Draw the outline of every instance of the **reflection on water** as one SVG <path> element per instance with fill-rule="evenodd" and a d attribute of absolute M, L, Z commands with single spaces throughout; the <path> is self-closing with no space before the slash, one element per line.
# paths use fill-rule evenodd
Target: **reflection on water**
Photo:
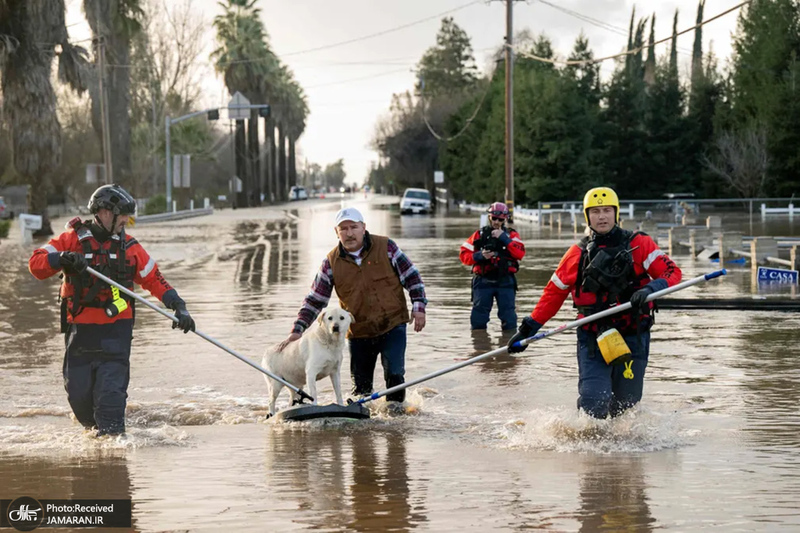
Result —
<path fill-rule="evenodd" d="M 638 533 L 653 531 L 656 520 L 651 513 L 644 470 L 644 459 L 636 454 L 619 458 L 609 459 L 601 457 L 585 465 L 587 471 L 580 473 L 580 510 L 578 517 L 581 532 L 609 531 Z"/>
<path fill-rule="evenodd" d="M 503 353 L 476 363 L 475 364 L 481 371 L 495 375 L 496 380 L 493 385 L 503 386 L 508 385 L 519 385 L 519 380 L 514 371 L 517 366 L 521 361 L 521 358 L 513 357 L 507 353 Z M 474 357 L 497 349 L 507 344 L 514 332 L 502 332 L 494 338 L 487 330 L 471 330 L 473 352 L 467 357 Z"/>
<path fill-rule="evenodd" d="M 40 284 L 25 269 L 29 250 L 4 241 L 0 245 L 8 261 L 0 289 L 0 489 L 45 494 L 51 485 L 60 497 L 132 493 L 140 530 L 289 531 L 300 529 L 478 531 L 532 528 L 558 531 L 734 530 L 744 531 L 800 528 L 800 475 L 800 413 L 800 364 L 795 357 L 800 340 L 800 320 L 796 314 L 702 310 L 661 311 L 657 318 L 642 404 L 616 420 L 596 421 L 578 413 L 574 333 L 557 335 L 530 346 L 524 359 L 500 355 L 411 388 L 418 415 L 391 417 L 377 411 L 370 421 L 331 425 L 275 425 L 264 422 L 268 396 L 262 375 L 195 336 L 175 333 L 161 316 L 143 309 L 137 315 L 128 416 L 130 440 L 117 446 L 86 439 L 71 420 L 59 373 L 64 339 L 58 332 L 57 280 Z M 344 204 L 310 201 L 291 216 L 276 210 L 225 211 L 207 218 L 134 228 L 137 236 L 184 298 L 201 330 L 257 361 L 266 347 L 285 338 L 323 257 L 336 245 L 332 216 Z M 409 333 L 406 367 L 409 380 L 505 345 L 495 317 L 486 331 L 469 333 L 471 272 L 458 261 L 459 244 L 478 227 L 478 215 L 403 216 L 359 202 L 370 231 L 392 237 L 419 268 L 429 296 L 428 325 L 422 333 Z M 522 223 L 517 226 L 528 251 L 519 274 L 518 315 L 529 314 L 574 235 Z M 734 298 L 756 291 L 749 268 L 734 265 L 728 277 L 684 290 L 682 298 Z M 719 267 L 690 257 L 683 252 L 675 256 L 688 279 Z M 574 319 L 575 310 L 567 303 L 548 325 L 554 327 Z M 324 380 L 319 391 L 326 400 L 334 395 Z M 797 224 L 774 229 L 787 236 Z M 61 456 L 66 446 L 75 456 Z"/>
<path fill-rule="evenodd" d="M 365 432 L 354 427 L 348 432 L 346 425 L 334 424 L 332 430 L 321 429 L 319 425 L 312 424 L 308 426 L 277 425 L 270 437 L 265 460 L 268 474 L 275 485 L 280 498 L 296 502 L 297 510 L 306 512 L 312 518 L 301 521 L 314 528 L 365 531 L 409 531 L 426 521 L 424 488 L 412 490 L 407 455 L 405 434 L 391 429 L 384 431 L 373 428 Z"/>
<path fill-rule="evenodd" d="M 97 450 L 91 455 L 82 457 L 77 462 L 74 457 L 64 456 L 49 457 L 33 456 L 20 456 L 0 454 L 0 477 L 3 481 L 0 490 L 0 496 L 4 499 L 12 499 L 22 496 L 28 496 L 38 499 L 63 499 L 67 500 L 84 499 L 132 499 L 132 490 L 127 458 L 120 450 L 106 451 Z M 137 528 L 134 508 L 133 531 Z M 61 528 L 60 531 L 71 530 Z"/>

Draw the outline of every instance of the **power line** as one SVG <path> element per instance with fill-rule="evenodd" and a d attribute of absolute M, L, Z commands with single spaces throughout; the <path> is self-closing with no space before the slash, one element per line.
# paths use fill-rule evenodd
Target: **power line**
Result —
<path fill-rule="evenodd" d="M 550 2 L 546 0 L 538 0 L 539 2 L 573 17 L 600 28 L 605 29 L 619 35 L 627 37 L 629 32 L 623 28 L 616 26 L 569 9 Z M 691 55 L 690 51 L 682 48 L 678 48 L 679 51 L 684 53 L 687 55 Z"/>
<path fill-rule="evenodd" d="M 482 107 L 486 97 L 491 89 L 492 80 L 497 69 L 495 69 L 488 81 L 487 86 L 477 106 L 466 122 L 463 128 L 455 134 L 449 137 L 443 137 L 435 131 L 429 122 L 426 112 L 426 106 L 424 100 L 423 103 L 422 115 L 425 124 L 430 133 L 438 140 L 444 142 L 449 142 L 461 136 L 467 130 L 474 120 Z"/>
<path fill-rule="evenodd" d="M 286 53 L 279 56 L 277 54 L 259 58 L 235 60 L 223 63 L 219 63 L 218 66 L 222 66 L 272 60 L 276 57 L 282 58 L 320 51 L 342 46 L 396 32 L 443 16 L 483 2 L 483 0 L 474 0 L 466 4 L 416 21 L 377 32 L 347 40 L 298 51 Z"/>
<path fill-rule="evenodd" d="M 585 60 L 561 60 L 542 57 L 515 49 L 518 54 L 527 58 L 546 63 L 564 65 L 587 65 L 638 53 L 648 48 L 668 41 L 676 37 L 692 31 L 728 14 L 752 2 L 752 0 L 747 0 L 713 17 L 664 39 L 658 40 L 651 44 L 645 44 L 639 47 L 617 54 L 600 58 Z"/>
<path fill-rule="evenodd" d="M 336 81 L 330 82 L 304 87 L 304 91 L 305 90 L 334 85 L 353 82 L 366 80 L 374 78 L 386 76 L 402 72 L 410 72 L 410 69 L 406 68 L 403 68 L 376 74 L 343 80 Z"/>
<path fill-rule="evenodd" d="M 340 42 L 285 54 L 280 57 L 286 57 L 319 51 L 341 46 L 373 38 L 404 29 L 430 20 L 437 19 L 443 16 L 466 8 L 478 4 L 483 3 L 483 0 L 474 0 L 459 7 L 448 10 L 416 21 L 375 33 Z"/>

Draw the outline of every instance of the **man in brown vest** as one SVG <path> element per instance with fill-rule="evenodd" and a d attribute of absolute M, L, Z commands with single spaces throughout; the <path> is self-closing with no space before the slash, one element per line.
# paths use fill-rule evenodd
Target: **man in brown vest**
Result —
<path fill-rule="evenodd" d="M 340 306 L 355 316 L 346 337 L 350 340 L 351 370 L 354 396 L 367 395 L 373 393 L 373 376 L 378 354 L 380 354 L 387 388 L 404 383 L 406 336 L 406 324 L 413 322 L 415 331 L 420 332 L 426 324 L 425 307 L 427 303 L 423 282 L 415 266 L 390 238 L 367 233 L 362 214 L 356 208 L 344 208 L 337 213 L 335 230 L 340 242 L 325 258 L 308 294 L 304 300 L 291 334 L 280 346 L 281 351 L 288 343 L 298 340 L 329 301 L 334 287 L 339 297 Z M 386 396 L 387 401 L 405 401 L 405 389 Z M 412 302 L 412 313 L 409 315 L 404 289 L 408 292 Z"/>

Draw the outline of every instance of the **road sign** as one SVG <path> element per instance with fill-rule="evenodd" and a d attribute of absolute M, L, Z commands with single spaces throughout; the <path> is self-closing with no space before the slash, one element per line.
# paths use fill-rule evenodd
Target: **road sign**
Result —
<path fill-rule="evenodd" d="M 20 226 L 25 230 L 38 230 L 42 228 L 42 216 L 38 215 L 24 214 L 20 214 L 19 217 Z"/>
<path fill-rule="evenodd" d="M 250 118 L 250 109 L 247 107 L 239 107 L 242 106 L 250 106 L 250 102 L 244 95 L 237 91 L 233 96 L 228 105 L 228 117 L 232 120 L 241 120 Z"/>
<path fill-rule="evenodd" d="M 760 284 L 798 284 L 798 271 L 796 270 L 779 269 L 763 267 L 759 267 L 757 272 L 758 282 Z"/>
<path fill-rule="evenodd" d="M 434 174 L 434 183 L 439 184 L 445 183 L 444 182 L 444 172 L 442 171 L 435 171 Z"/>

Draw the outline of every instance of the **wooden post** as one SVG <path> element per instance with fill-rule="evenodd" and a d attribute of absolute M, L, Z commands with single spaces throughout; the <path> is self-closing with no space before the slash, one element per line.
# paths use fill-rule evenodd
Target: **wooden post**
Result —
<path fill-rule="evenodd" d="M 791 267 L 790 265 L 791 270 L 797 270 L 798 266 L 797 258 L 798 246 L 799 245 L 794 245 L 790 250 L 790 257 Z"/>

